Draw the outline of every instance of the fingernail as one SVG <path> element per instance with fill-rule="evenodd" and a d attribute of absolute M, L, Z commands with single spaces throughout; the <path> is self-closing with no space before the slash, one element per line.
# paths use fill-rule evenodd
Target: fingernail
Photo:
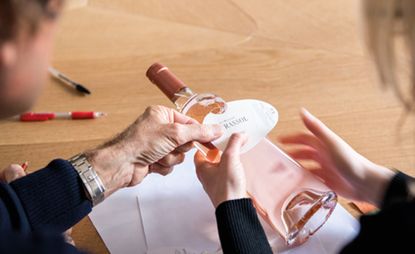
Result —
<path fill-rule="evenodd" d="M 222 125 L 217 124 L 214 124 L 209 126 L 210 127 L 212 131 L 214 136 L 219 136 L 223 135 L 224 131 L 224 127 L 223 129 Z"/>
<path fill-rule="evenodd" d="M 248 134 L 247 136 L 246 132 L 238 132 L 234 133 L 231 137 L 231 139 L 238 140 L 238 142 L 241 142 L 243 146 L 246 143 L 248 139 Z"/>
<path fill-rule="evenodd" d="M 303 107 L 302 109 L 301 107 L 301 114 L 304 116 L 310 117 L 314 118 L 314 117 L 307 109 Z"/>
<path fill-rule="evenodd" d="M 245 145 L 248 141 L 248 134 L 245 132 L 241 132 L 240 135 L 241 133 L 242 145 Z"/>
<path fill-rule="evenodd" d="M 241 139 L 243 140 L 247 138 L 247 133 L 244 131 L 238 133 Z"/>

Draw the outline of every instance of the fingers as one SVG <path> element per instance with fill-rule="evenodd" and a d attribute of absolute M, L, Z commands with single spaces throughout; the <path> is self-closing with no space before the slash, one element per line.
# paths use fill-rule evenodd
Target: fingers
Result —
<path fill-rule="evenodd" d="M 308 130 L 309 130 L 325 144 L 329 147 L 333 147 L 337 145 L 340 138 L 330 129 L 322 122 L 308 111 L 302 107 L 301 112 L 301 117 L 304 123 Z"/>
<path fill-rule="evenodd" d="M 284 144 L 295 144 L 306 145 L 311 147 L 317 150 L 322 150 L 325 148 L 324 147 L 320 141 L 314 135 L 307 133 L 298 133 L 296 134 L 283 136 L 279 137 L 279 141 Z"/>
<path fill-rule="evenodd" d="M 326 170 L 325 170 L 319 167 L 311 168 L 309 168 L 306 167 L 304 168 L 316 177 L 321 181 L 324 183 L 327 183 L 327 178 L 328 178 Z"/>
<path fill-rule="evenodd" d="M 185 154 L 183 153 L 172 152 L 157 162 L 159 164 L 164 167 L 169 168 L 167 167 L 172 167 L 183 162 L 185 158 Z"/>
<path fill-rule="evenodd" d="M 197 169 L 201 168 L 205 168 L 209 166 L 215 164 L 207 160 L 205 156 L 204 156 L 202 152 L 198 151 L 197 151 L 194 157 L 194 162 Z"/>
<path fill-rule="evenodd" d="M 174 123 L 185 124 L 198 124 L 198 121 L 175 110 L 171 109 L 173 114 L 173 119 Z"/>
<path fill-rule="evenodd" d="M 247 136 L 244 134 L 238 133 L 234 133 L 230 138 L 226 148 L 223 153 L 222 158 L 222 160 L 228 161 L 236 158 L 239 159 L 240 157 L 240 153 L 241 147 L 245 144 L 247 140 Z"/>
<path fill-rule="evenodd" d="M 289 151 L 286 151 L 288 154 L 296 160 L 310 160 L 318 162 L 322 161 L 321 160 L 320 156 L 317 150 L 313 148 L 309 147 L 304 147 L 306 148 L 297 149 Z"/>
<path fill-rule="evenodd" d="M 24 170 L 20 165 L 16 164 L 13 164 L 4 169 L 3 174 L 3 180 L 9 183 L 20 178 L 25 176 L 26 174 Z"/>
<path fill-rule="evenodd" d="M 156 163 L 151 165 L 150 164 L 149 171 L 153 173 L 157 173 L 161 175 L 165 176 L 172 172 L 173 168 L 174 167 L 167 167 L 160 165 L 162 164 Z"/>
<path fill-rule="evenodd" d="M 196 169 L 196 173 L 198 178 L 202 183 L 203 185 L 204 179 L 203 181 L 203 176 L 207 174 L 218 165 L 218 162 L 215 162 L 209 161 L 201 151 L 197 151 L 194 157 L 194 161 Z"/>
<path fill-rule="evenodd" d="M 205 181 L 204 180 L 208 174 L 216 171 L 213 171 L 218 164 L 219 163 L 209 161 L 202 152 L 198 151 L 197 151 L 194 157 L 194 161 L 196 169 L 196 174 L 199 180 L 202 184 L 203 185 Z"/>
<path fill-rule="evenodd" d="M 205 143 L 210 142 L 218 138 L 223 134 L 223 128 L 219 125 L 213 125 L 191 124 L 180 124 L 174 123 L 176 124 L 171 124 L 165 127 L 167 128 L 166 132 L 170 139 L 174 142 L 176 146 L 181 146 L 188 143 L 193 141 L 197 141 L 201 143 Z"/>
<path fill-rule="evenodd" d="M 144 115 L 148 116 L 153 119 L 163 119 L 165 124 L 166 123 L 170 123 L 189 124 L 193 124 L 198 123 L 198 122 L 190 117 L 178 112 L 178 111 L 174 110 L 174 109 L 163 106 L 158 105 L 154 105 L 146 108 Z"/>
<path fill-rule="evenodd" d="M 210 142 L 218 138 L 223 135 L 223 128 L 219 125 L 206 125 L 196 124 L 192 124 L 190 125 L 185 125 L 186 131 L 188 134 L 188 139 L 186 143 L 192 141 L 197 141 L 201 143 L 205 143 Z"/>
<path fill-rule="evenodd" d="M 181 153 L 185 153 L 189 151 L 194 148 L 194 144 L 193 142 L 189 142 L 176 148 L 175 151 Z"/>

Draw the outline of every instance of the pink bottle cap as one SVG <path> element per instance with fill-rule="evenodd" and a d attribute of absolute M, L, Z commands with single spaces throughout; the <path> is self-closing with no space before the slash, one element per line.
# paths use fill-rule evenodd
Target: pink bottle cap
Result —
<path fill-rule="evenodd" d="M 170 100 L 174 101 L 176 96 L 175 95 L 177 92 L 187 86 L 179 79 L 165 66 L 159 63 L 155 63 L 150 66 L 146 73 L 146 75 L 152 83 L 156 85 Z"/>

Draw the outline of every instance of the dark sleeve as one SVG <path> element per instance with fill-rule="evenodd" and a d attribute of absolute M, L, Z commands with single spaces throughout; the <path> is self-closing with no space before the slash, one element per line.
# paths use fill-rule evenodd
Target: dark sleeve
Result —
<path fill-rule="evenodd" d="M 232 200 L 221 203 L 216 210 L 216 216 L 220 240 L 224 254 L 233 253 L 244 254 L 242 253 L 251 254 L 262 254 L 273 253 L 267 239 L 265 233 L 259 220 L 251 199 L 244 199 Z"/>
<path fill-rule="evenodd" d="M 75 247 L 71 245 L 66 243 L 61 235 L 55 231 L 51 230 L 42 230 L 44 231 L 28 234 L 23 234 L 14 232 L 0 231 L 0 253 L 5 254 L 72 254 L 81 254 L 82 252 L 78 251 Z"/>
<path fill-rule="evenodd" d="M 0 183 L 0 253 L 78 253 L 76 249 L 65 243 L 60 233 L 73 226 L 90 212 L 92 207 L 91 203 L 87 198 L 81 181 L 77 173 L 70 163 L 64 160 L 54 160 L 47 167 L 29 175 L 19 179 L 9 184 Z"/>
<path fill-rule="evenodd" d="M 82 182 L 76 171 L 68 161 L 59 159 L 51 162 L 47 167 L 29 175 L 12 182 L 9 186 L 5 185 L 3 193 L 7 196 L 5 199 L 9 200 L 6 207 L 13 213 L 20 209 L 19 216 L 26 216 L 30 226 L 31 230 L 35 231 L 47 227 L 62 232 L 73 226 L 89 213 L 92 208 L 91 202 L 87 199 Z"/>
<path fill-rule="evenodd" d="M 364 252 L 371 253 L 408 253 L 412 253 L 415 233 L 415 203 L 414 198 L 415 186 L 415 182 L 413 178 L 402 173 L 397 173 L 391 181 L 387 189 L 380 211 L 374 214 L 362 216 L 360 219 L 361 228 L 359 233 L 356 238 L 341 251 L 342 254 L 351 253 L 360 253 Z"/>

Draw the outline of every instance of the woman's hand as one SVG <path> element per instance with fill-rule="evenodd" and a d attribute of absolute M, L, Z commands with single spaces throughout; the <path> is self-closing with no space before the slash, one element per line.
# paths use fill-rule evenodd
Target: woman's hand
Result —
<path fill-rule="evenodd" d="M 184 160 L 184 153 L 193 148 L 193 141 L 197 141 L 202 143 L 209 142 L 220 137 L 223 132 L 222 128 L 218 125 L 204 125 L 200 124 L 195 120 L 172 109 L 161 106 L 153 106 L 148 108 L 137 120 L 124 131 L 116 137 L 93 151 L 86 152 L 87 158 L 103 181 L 104 185 L 107 189 L 105 195 L 107 196 L 118 189 L 129 186 L 134 186 L 141 182 L 148 173 L 155 172 L 164 175 L 170 173 L 173 167 Z"/>
<path fill-rule="evenodd" d="M 233 134 L 231 137 L 229 142 L 221 157 L 219 162 L 213 162 L 207 161 L 203 155 L 198 151 L 195 156 L 196 172 L 199 179 L 202 184 L 204 189 L 210 198 L 215 208 L 220 204 L 225 201 L 243 198 L 247 197 L 245 173 L 243 166 L 240 160 L 240 149 L 246 141 L 246 136 L 242 134 Z"/>
<path fill-rule="evenodd" d="M 315 162 L 316 165 L 305 167 L 312 173 L 320 178 L 331 188 L 340 195 L 351 199 L 368 202 L 379 207 L 389 183 L 395 173 L 389 169 L 376 164 L 370 161 L 358 153 L 343 140 L 319 120 L 306 110 L 304 108 L 301 113 L 302 119 L 309 132 L 280 137 L 281 143 L 288 145 L 296 145 L 296 148 L 288 151 L 288 154 L 300 162 L 309 161 Z"/>

